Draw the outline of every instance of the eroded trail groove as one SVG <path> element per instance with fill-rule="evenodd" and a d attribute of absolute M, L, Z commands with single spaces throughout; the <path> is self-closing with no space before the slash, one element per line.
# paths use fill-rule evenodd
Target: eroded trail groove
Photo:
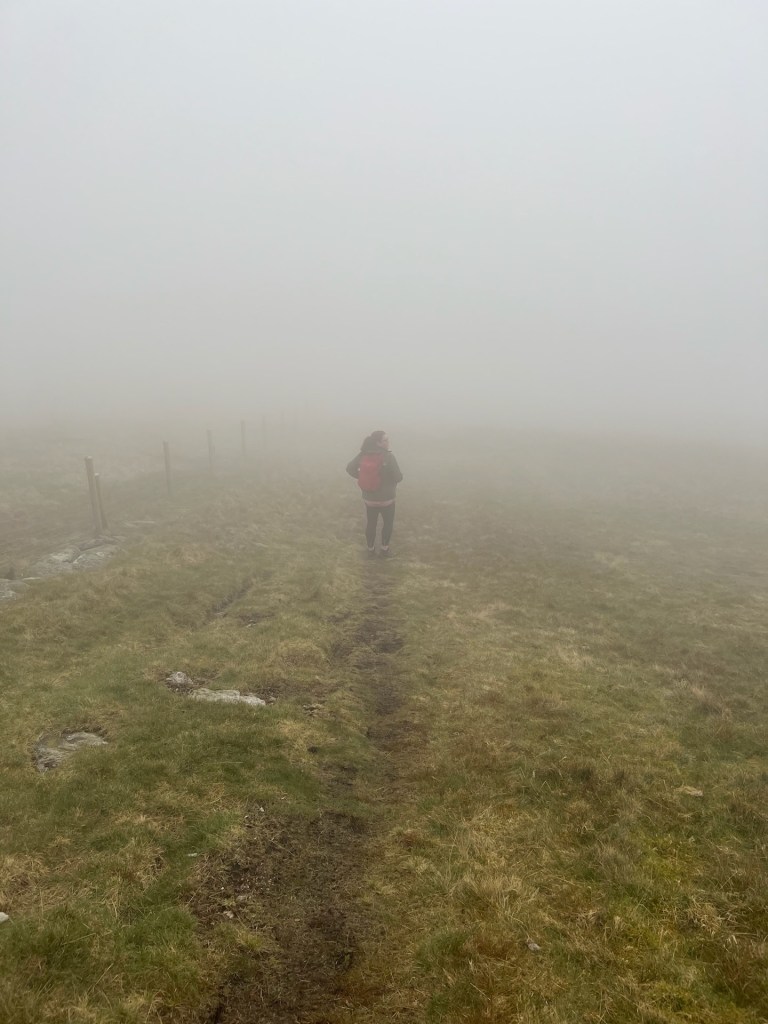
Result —
<path fill-rule="evenodd" d="M 361 897 L 369 846 L 398 775 L 396 757 L 406 725 L 397 718 L 406 700 L 398 685 L 395 662 L 404 640 L 393 616 L 392 595 L 394 580 L 389 566 L 374 565 L 365 575 L 359 611 L 348 619 L 346 632 L 334 653 L 337 659 L 350 659 L 356 667 L 360 694 L 369 710 L 366 736 L 372 747 L 378 801 L 359 791 L 355 773 L 342 763 L 325 782 L 329 798 L 339 795 L 364 802 L 370 812 L 363 816 L 324 808 L 314 818 L 276 817 L 255 807 L 249 818 L 248 843 L 235 861 L 218 865 L 205 898 L 195 909 L 202 921 L 214 925 L 225 914 L 253 932 L 255 949 L 252 962 L 231 975 L 220 991 L 218 1002 L 204 1020 L 209 1024 L 327 1024 L 354 1019 L 355 1010 L 371 1009 L 376 999 L 375 987 L 365 984 L 364 971 L 358 971 L 353 984 L 349 983 L 351 967 L 358 967 L 359 942 L 372 926 Z"/>
<path fill-rule="evenodd" d="M 357 929 L 355 898 L 358 867 L 364 855 L 364 827 L 360 819 L 327 811 L 312 819 L 255 820 L 248 845 L 237 860 L 225 866 L 216 879 L 218 892 L 206 908 L 212 924 L 224 913 L 232 913 L 242 925 L 252 930 L 262 948 L 254 952 L 254 961 L 243 974 L 233 974 L 220 992 L 219 1000 L 207 1020 L 223 1024 L 247 1022 L 320 1022 L 328 1019 L 327 1010 L 342 997 L 342 978 L 355 959 Z"/>

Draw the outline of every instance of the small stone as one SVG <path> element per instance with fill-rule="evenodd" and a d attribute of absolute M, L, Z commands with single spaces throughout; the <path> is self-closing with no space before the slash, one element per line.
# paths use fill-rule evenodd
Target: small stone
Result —
<path fill-rule="evenodd" d="M 0 924 L 8 922 L 10 919 L 9 915 L 3 912 L 0 912 Z"/>
<path fill-rule="evenodd" d="M 704 794 L 702 790 L 693 787 L 687 786 L 681 786 L 677 791 L 683 794 L 695 798 L 703 798 Z"/>
<path fill-rule="evenodd" d="M 541 947 L 533 941 L 528 941 L 526 944 L 528 949 L 532 952 L 537 953 L 541 951 Z"/>
<path fill-rule="evenodd" d="M 185 673 L 181 671 L 175 671 L 168 676 L 165 681 L 169 688 L 179 692 L 186 692 L 194 689 L 196 685 L 192 679 Z"/>
<path fill-rule="evenodd" d="M 234 913 L 230 910 L 225 910 L 222 915 L 231 920 L 234 919 Z"/>

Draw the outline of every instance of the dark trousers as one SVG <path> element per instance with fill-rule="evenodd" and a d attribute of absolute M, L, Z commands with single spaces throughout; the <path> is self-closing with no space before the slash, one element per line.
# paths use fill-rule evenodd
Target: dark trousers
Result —
<path fill-rule="evenodd" d="M 383 507 L 374 507 L 366 506 L 367 517 L 366 528 L 366 541 L 369 549 L 374 547 L 379 513 L 382 518 L 382 530 L 381 543 L 384 548 L 389 546 L 392 533 L 395 515 L 395 503 L 391 505 Z"/>

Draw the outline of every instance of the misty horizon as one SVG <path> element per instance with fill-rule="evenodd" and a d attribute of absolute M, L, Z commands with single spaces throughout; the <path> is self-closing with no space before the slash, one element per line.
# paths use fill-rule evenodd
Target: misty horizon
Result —
<path fill-rule="evenodd" d="M 765 441 L 768 418 L 764 394 L 768 376 L 768 123 L 768 13 L 763 6 L 651 2 L 633 10 L 601 0 L 573 6 L 559 0 L 518 11 L 500 3 L 323 4 L 291 3 L 102 7 L 91 0 L 64 8 L 44 1 L 34 5 L 6 4 L 0 16 L 0 119 L 4 142 L 0 187 L 3 202 L 2 421 L 188 414 L 236 419 L 262 413 L 360 419 L 396 432 L 398 423 L 445 423 L 662 433 Z"/>

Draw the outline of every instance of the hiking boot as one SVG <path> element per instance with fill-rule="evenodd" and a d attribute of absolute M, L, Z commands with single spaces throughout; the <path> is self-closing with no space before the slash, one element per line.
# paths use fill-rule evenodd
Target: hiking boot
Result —
<path fill-rule="evenodd" d="M 395 553 L 389 548 L 382 548 L 380 551 L 380 558 L 392 558 L 396 557 Z"/>
<path fill-rule="evenodd" d="M 376 553 L 375 548 L 368 548 L 366 557 L 369 559 L 372 559 L 376 557 Z"/>

